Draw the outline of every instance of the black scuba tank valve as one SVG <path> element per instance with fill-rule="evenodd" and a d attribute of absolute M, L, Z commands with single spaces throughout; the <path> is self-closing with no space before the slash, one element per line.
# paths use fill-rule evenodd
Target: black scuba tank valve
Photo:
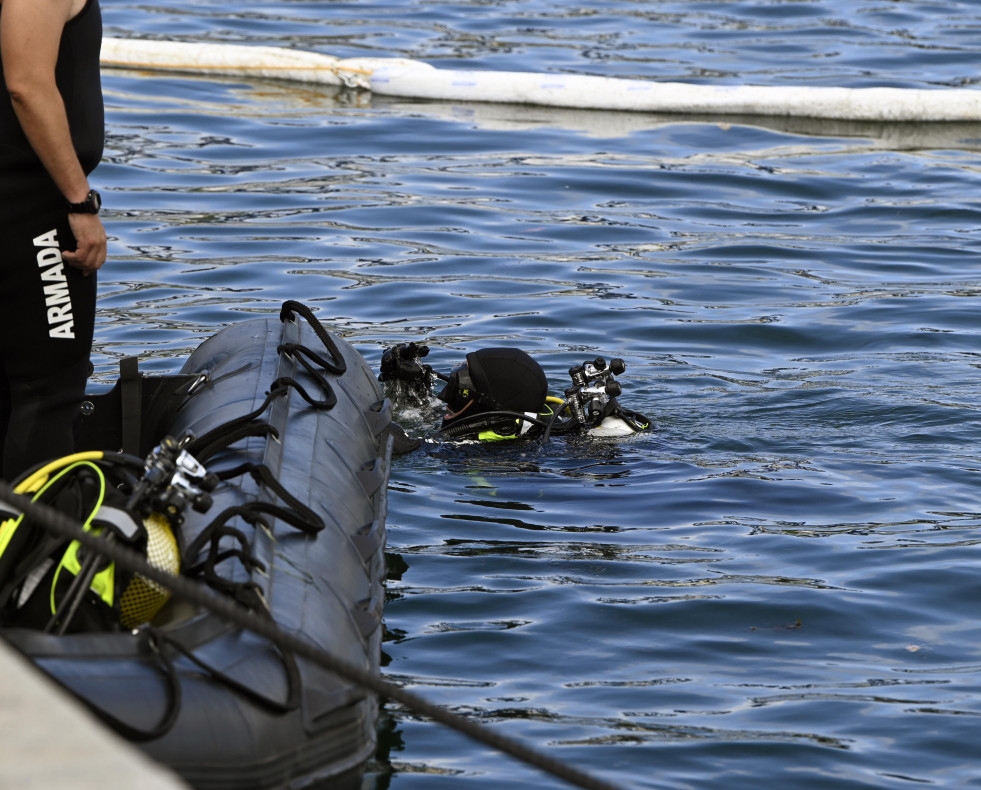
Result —
<path fill-rule="evenodd" d="M 193 438 L 192 434 L 186 434 L 178 440 L 167 435 L 146 458 L 143 477 L 134 489 L 127 504 L 127 509 L 147 517 L 154 512 L 161 513 L 175 526 L 181 523 L 185 510 L 189 506 L 197 512 L 204 513 L 211 507 L 212 501 L 210 494 L 218 484 L 218 478 L 206 470 L 202 464 L 184 449 Z"/>

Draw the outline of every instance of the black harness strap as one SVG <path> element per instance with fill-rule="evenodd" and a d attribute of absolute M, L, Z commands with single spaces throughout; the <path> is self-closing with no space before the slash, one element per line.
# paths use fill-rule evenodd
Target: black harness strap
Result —
<path fill-rule="evenodd" d="M 140 374 L 138 367 L 138 359 L 134 357 L 125 357 L 120 362 L 120 375 L 119 379 L 120 393 L 121 423 L 121 448 L 124 453 L 139 455 L 141 441 L 142 398 Z"/>

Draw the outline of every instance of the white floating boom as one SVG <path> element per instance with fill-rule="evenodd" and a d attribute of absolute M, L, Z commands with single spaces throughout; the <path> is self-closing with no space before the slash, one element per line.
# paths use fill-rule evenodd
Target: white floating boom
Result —
<path fill-rule="evenodd" d="M 504 103 L 601 110 L 665 113 L 774 116 L 886 122 L 924 122 L 981 121 L 981 91 L 967 89 L 835 88 L 830 87 L 718 86 L 612 78 L 560 73 L 537 73 L 438 69 L 419 61 L 390 58 L 342 59 L 319 53 L 281 48 L 225 44 L 172 42 L 152 40 L 104 38 L 101 65 L 110 68 L 174 71 L 214 75 L 279 79 L 368 90 L 379 95 L 440 100 Z"/>

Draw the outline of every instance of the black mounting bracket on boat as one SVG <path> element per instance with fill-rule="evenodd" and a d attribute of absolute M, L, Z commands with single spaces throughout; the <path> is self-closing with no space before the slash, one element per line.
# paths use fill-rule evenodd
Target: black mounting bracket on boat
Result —
<path fill-rule="evenodd" d="M 76 425 L 75 441 L 77 450 L 107 450 L 120 451 L 144 458 L 162 439 L 175 413 L 194 390 L 202 384 L 206 377 L 195 374 L 183 374 L 147 375 L 139 372 L 138 357 L 125 357 L 120 360 L 120 377 L 110 391 L 97 395 L 87 395 L 80 405 L 80 417 Z"/>

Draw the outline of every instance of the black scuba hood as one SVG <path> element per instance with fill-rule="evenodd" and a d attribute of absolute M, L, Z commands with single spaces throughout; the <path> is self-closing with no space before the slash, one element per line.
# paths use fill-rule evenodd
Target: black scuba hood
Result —
<path fill-rule="evenodd" d="M 542 367 L 525 352 L 515 348 L 502 347 L 481 349 L 466 355 L 466 364 L 454 369 L 445 388 L 437 396 L 448 403 L 453 411 L 459 410 L 471 398 L 477 399 L 472 407 L 466 410 L 467 416 L 489 411 L 503 411 L 538 414 L 543 409 L 547 395 L 548 383 Z"/>

